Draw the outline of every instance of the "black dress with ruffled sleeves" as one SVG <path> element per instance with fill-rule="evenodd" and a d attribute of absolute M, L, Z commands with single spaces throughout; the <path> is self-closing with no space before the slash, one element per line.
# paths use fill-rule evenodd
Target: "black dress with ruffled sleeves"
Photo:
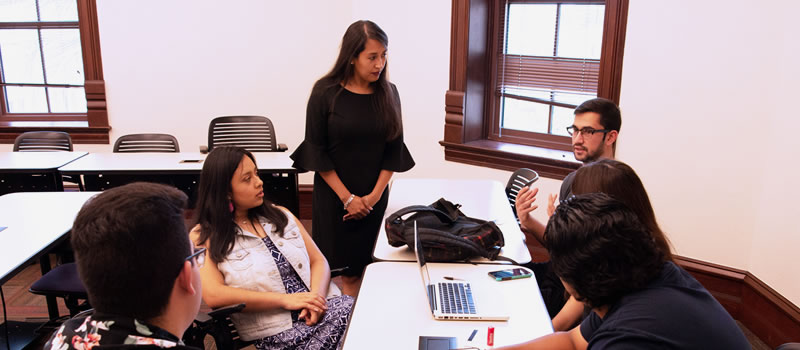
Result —
<path fill-rule="evenodd" d="M 364 267 L 372 261 L 372 251 L 382 222 L 388 199 L 388 189 L 384 192 L 370 214 L 363 219 L 342 221 L 342 217 L 347 213 L 337 195 L 322 178 L 319 172 L 334 170 L 350 192 L 358 196 L 364 196 L 372 191 L 382 170 L 404 172 L 416 165 L 403 140 L 402 134 L 396 139 L 387 141 L 384 128 L 377 114 L 372 94 L 356 94 L 335 84 L 330 84 L 320 81 L 315 86 L 308 101 L 305 139 L 290 157 L 294 160 L 294 167 L 316 172 L 314 178 L 312 234 L 314 240 L 328 260 L 331 268 L 350 267 L 345 275 L 358 275 Z M 392 91 L 399 102 L 399 97 L 396 87 L 392 84 Z"/>

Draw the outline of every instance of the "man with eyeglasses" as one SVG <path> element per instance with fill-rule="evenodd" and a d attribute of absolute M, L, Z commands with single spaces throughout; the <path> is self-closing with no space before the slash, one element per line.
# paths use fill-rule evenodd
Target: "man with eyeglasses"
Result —
<path fill-rule="evenodd" d="M 88 349 L 98 346 L 103 349 L 163 349 L 196 349 L 184 345 L 180 338 L 196 317 L 201 301 L 201 284 L 199 270 L 205 259 L 205 249 L 192 249 L 182 213 L 188 199 L 184 193 L 170 186 L 150 183 L 134 183 L 104 191 L 88 201 L 77 215 L 71 233 L 71 240 L 80 276 L 95 312 L 68 320 L 53 334 L 44 348 L 49 350 Z"/>
<path fill-rule="evenodd" d="M 615 147 L 621 124 L 621 113 L 615 102 L 602 98 L 595 98 L 584 102 L 575 109 L 573 125 L 567 127 L 567 131 L 572 138 L 573 153 L 576 159 L 586 164 L 602 158 L 614 158 Z M 524 266 L 533 270 L 537 277 L 538 284 L 549 313 L 551 317 L 555 317 L 565 303 L 563 286 L 560 281 L 551 270 L 549 263 L 537 263 L 533 262 Z M 521 229 L 544 245 L 544 237 L 545 225 L 529 214 L 538 207 L 534 205 L 539 188 L 524 187 L 518 194 L 515 205 Z M 572 184 L 575 172 L 570 172 L 562 182 L 559 195 L 550 194 L 548 204 L 548 217 L 554 212 L 557 198 L 567 199 L 571 193 Z"/>
<path fill-rule="evenodd" d="M 621 125 L 621 112 L 614 102 L 603 98 L 595 98 L 584 102 L 575 109 L 573 125 L 567 127 L 567 131 L 572 138 L 573 153 L 576 159 L 586 164 L 602 158 L 608 158 L 613 159 L 617 139 Z M 539 241 L 543 243 L 544 224 L 529 215 L 537 206 L 533 206 L 538 190 L 525 187 L 519 192 L 516 202 L 516 208 L 522 230 L 530 234 Z M 549 197 L 548 216 L 552 215 L 557 198 L 567 198 L 571 193 L 571 188 L 575 172 L 570 172 L 563 181 L 558 196 L 551 194 Z"/>

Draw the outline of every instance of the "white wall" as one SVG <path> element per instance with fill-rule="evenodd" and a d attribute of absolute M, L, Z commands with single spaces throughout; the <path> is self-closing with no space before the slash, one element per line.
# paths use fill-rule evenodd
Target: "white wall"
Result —
<path fill-rule="evenodd" d="M 800 142 L 792 133 L 795 109 L 783 107 L 796 96 L 796 82 L 800 75 L 794 58 L 800 54 L 790 14 L 797 13 L 799 4 L 775 0 L 758 3 L 722 0 L 662 2 L 631 0 L 624 62 L 621 101 L 624 121 L 617 155 L 636 169 L 647 186 L 661 223 L 680 254 L 750 271 L 795 303 L 800 305 L 800 286 L 796 274 L 797 261 L 787 258 L 800 244 L 798 190 L 791 182 L 799 178 L 793 159 Z M 267 2 L 258 0 L 198 1 L 115 0 L 97 2 L 112 139 L 127 133 L 157 131 L 175 134 L 186 152 L 206 143 L 207 124 L 214 116 L 244 113 L 270 116 L 278 129 L 279 140 L 293 149 L 303 140 L 306 101 L 312 84 L 332 66 L 344 29 L 356 19 L 372 19 L 389 34 L 390 76 L 400 89 L 407 143 L 418 164 L 414 169 L 397 177 L 435 177 L 508 179 L 508 172 L 446 162 L 438 141 L 443 138 L 444 94 L 448 87 L 450 22 L 450 0 L 369 1 L 365 0 Z M 557 192 L 560 181 L 543 178 L 539 183 L 544 194 Z M 109 151 L 111 146 L 77 145 L 78 150 Z M 300 182 L 311 183 L 311 176 L 304 175 Z"/>
<path fill-rule="evenodd" d="M 790 15 L 800 10 L 797 2 L 769 1 L 756 4 L 743 1 L 680 1 L 662 2 L 631 0 L 629 12 L 620 104 L 624 115 L 618 157 L 633 166 L 645 182 L 658 216 L 679 254 L 750 271 L 796 304 L 800 304 L 800 281 L 796 277 L 797 261 L 789 258 L 800 244 L 799 207 L 795 200 L 800 192 L 793 183 L 798 177 L 798 166 L 793 162 L 800 142 L 789 130 L 795 122 L 791 105 L 797 94 L 796 82 L 800 75 L 796 62 L 800 52 L 795 21 Z"/>
<path fill-rule="evenodd" d="M 212 118 L 222 115 L 253 114 L 271 116 L 279 133 L 280 142 L 297 145 L 302 138 L 307 96 L 315 80 L 329 69 L 338 50 L 338 42 L 331 28 L 344 28 L 350 23 L 350 9 L 329 1 L 299 1 L 279 2 L 253 1 L 166 1 L 147 0 L 143 1 L 98 1 L 98 14 L 112 138 L 128 133 L 160 131 L 176 135 L 183 151 L 197 151 L 199 145 L 206 144 L 208 123 Z M 147 26 L 141 26 L 140 21 L 147 21 Z"/>
<path fill-rule="evenodd" d="M 790 130 L 796 122 L 797 109 L 791 104 L 797 100 L 798 87 L 797 83 L 800 78 L 800 67 L 797 63 L 800 56 L 800 41 L 795 37 L 798 33 L 795 14 L 800 10 L 800 4 L 793 2 L 775 13 L 777 19 L 773 34 L 778 36 L 773 49 L 777 52 L 777 58 L 770 60 L 774 88 L 770 89 L 769 113 L 758 119 L 765 124 L 761 140 L 764 142 L 760 165 L 760 182 L 753 186 L 758 196 L 754 204 L 757 211 L 752 242 L 752 250 L 749 270 L 775 288 L 797 305 L 800 305 L 800 283 L 798 276 L 797 248 L 800 244 L 800 205 L 796 200 L 800 195 L 800 187 L 796 184 L 800 176 L 800 168 L 795 162 L 800 146 L 800 137 L 795 136 Z"/>
<path fill-rule="evenodd" d="M 358 19 L 370 19 L 379 24 L 389 35 L 390 77 L 400 90 L 407 143 L 419 166 L 400 176 L 425 177 L 443 176 L 507 179 L 507 172 L 446 162 L 438 142 L 443 136 L 444 91 L 448 88 L 450 24 L 450 2 L 417 0 L 400 2 L 342 1 L 267 2 L 255 0 L 239 0 L 226 3 L 211 0 L 162 2 L 154 0 L 136 1 L 102 1 L 97 3 L 112 139 L 127 133 L 157 131 L 175 134 L 183 151 L 195 151 L 206 142 L 207 125 L 212 118 L 222 115 L 245 114 L 267 115 L 273 120 L 281 142 L 293 149 L 303 140 L 306 102 L 313 83 L 330 69 L 337 54 L 343 33 L 349 24 Z M 77 145 L 78 150 L 109 151 L 111 146 Z M 557 189 L 559 182 L 543 180 L 544 185 Z M 312 174 L 303 174 L 300 182 L 311 183 Z M 136 28 L 141 17 L 147 19 L 148 26 Z"/>

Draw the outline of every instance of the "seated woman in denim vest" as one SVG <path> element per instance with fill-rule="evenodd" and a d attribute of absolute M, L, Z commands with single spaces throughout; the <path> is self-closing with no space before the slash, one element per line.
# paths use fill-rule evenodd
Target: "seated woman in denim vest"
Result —
<path fill-rule="evenodd" d="M 209 259 L 201 270 L 204 301 L 213 308 L 246 302 L 243 312 L 231 316 L 242 340 L 254 340 L 256 349 L 335 349 L 344 333 L 353 304 L 353 298 L 342 295 L 336 286 L 330 282 L 330 271 L 327 261 L 296 217 L 286 209 L 275 205 L 264 199 L 263 183 L 258 175 L 254 157 L 249 151 L 236 147 L 220 147 L 213 150 L 205 160 L 200 180 L 195 213 L 196 225 L 191 233 L 192 240 L 198 245 L 206 248 Z"/>

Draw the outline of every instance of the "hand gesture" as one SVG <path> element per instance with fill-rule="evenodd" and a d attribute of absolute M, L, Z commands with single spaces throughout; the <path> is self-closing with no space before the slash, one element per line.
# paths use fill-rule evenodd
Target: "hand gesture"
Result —
<path fill-rule="evenodd" d="M 558 195 L 556 194 L 550 194 L 549 197 L 549 201 L 547 211 L 548 217 L 553 215 L 554 212 L 556 207 L 556 202 Z"/>
<path fill-rule="evenodd" d="M 306 325 L 308 326 L 312 326 L 316 324 L 322 317 L 325 311 L 321 312 L 316 312 L 312 310 L 308 309 L 303 309 L 300 314 L 298 318 L 305 320 Z"/>
<path fill-rule="evenodd" d="M 521 189 L 518 194 L 515 203 L 517 215 L 523 228 L 532 227 L 532 220 L 536 220 L 529 215 L 532 211 L 538 208 L 538 205 L 534 204 L 538 192 L 538 188 L 531 189 L 526 186 Z"/>
<path fill-rule="evenodd" d="M 308 292 L 287 294 L 283 298 L 284 303 L 283 308 L 287 310 L 297 310 L 306 309 L 320 313 L 327 309 L 326 301 L 325 298 L 316 293 Z"/>
<path fill-rule="evenodd" d="M 355 196 L 346 209 L 348 213 L 342 217 L 344 221 L 351 219 L 362 219 L 371 212 L 371 206 L 367 206 L 365 202 L 362 197 Z"/>

